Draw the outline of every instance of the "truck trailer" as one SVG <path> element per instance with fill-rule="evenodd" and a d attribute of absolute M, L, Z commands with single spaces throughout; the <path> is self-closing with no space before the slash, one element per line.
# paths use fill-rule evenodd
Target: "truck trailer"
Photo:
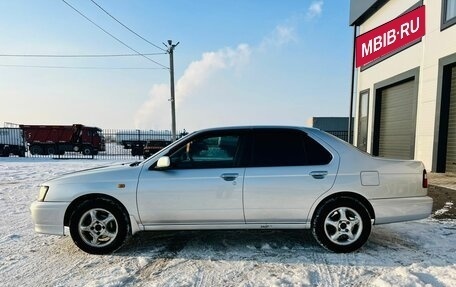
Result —
<path fill-rule="evenodd" d="M 129 131 L 121 131 L 116 133 L 116 142 L 124 147 L 124 149 L 131 149 L 131 156 L 143 156 L 146 146 L 152 143 L 158 143 L 158 145 L 164 145 L 161 143 L 165 142 L 167 143 L 165 146 L 172 141 L 172 135 L 170 131 L 152 131 L 154 130 L 147 131 L 137 130 L 133 132 Z"/>
<path fill-rule="evenodd" d="M 66 152 L 76 152 L 81 153 L 84 155 L 96 155 L 100 151 L 105 151 L 105 140 L 103 135 L 101 134 L 102 130 L 96 127 L 89 127 L 79 124 L 75 124 L 71 125 L 20 125 L 20 127 L 23 131 L 25 140 L 28 144 L 31 155 L 62 155 Z"/>
<path fill-rule="evenodd" d="M 18 128 L 0 128 L 0 156 L 4 157 L 8 157 L 10 154 L 19 156 L 24 158 L 26 150 L 26 146 L 24 141 L 22 129 Z"/>

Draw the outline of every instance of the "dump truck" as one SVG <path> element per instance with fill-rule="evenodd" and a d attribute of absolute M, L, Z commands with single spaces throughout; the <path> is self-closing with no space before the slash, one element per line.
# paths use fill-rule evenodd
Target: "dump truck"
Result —
<path fill-rule="evenodd" d="M 96 155 L 101 151 L 105 151 L 105 140 L 101 129 L 96 127 L 89 127 L 79 124 L 75 124 L 71 125 L 20 125 L 20 127 L 23 131 L 25 140 L 29 146 L 29 150 L 32 155 L 62 155 L 66 152 L 77 152 L 86 155 Z"/>
<path fill-rule="evenodd" d="M 26 146 L 24 141 L 22 129 L 18 128 L 0 128 L 0 156 L 5 157 L 12 155 L 16 155 L 20 157 L 24 157 L 26 150 Z"/>

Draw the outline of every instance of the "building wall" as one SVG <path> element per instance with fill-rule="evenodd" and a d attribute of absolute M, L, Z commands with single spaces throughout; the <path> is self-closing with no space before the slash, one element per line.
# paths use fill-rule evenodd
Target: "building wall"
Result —
<path fill-rule="evenodd" d="M 374 86 L 378 83 L 415 68 L 419 68 L 418 87 L 418 93 L 415 146 L 415 159 L 423 161 L 428 169 L 432 168 L 435 133 L 436 109 L 438 88 L 439 59 L 452 54 L 456 53 L 456 25 L 441 31 L 442 0 L 425 0 L 421 2 L 426 6 L 426 34 L 420 42 L 364 70 L 358 69 L 357 74 L 357 84 L 356 119 L 358 118 L 359 96 L 360 91 L 370 89 L 369 109 L 368 152 L 372 152 L 374 117 L 374 102 L 375 93 Z M 364 33 L 381 25 L 399 16 L 421 1 L 411 0 L 390 0 L 364 22 L 359 28 L 360 34 Z M 357 120 L 355 120 L 355 136 L 354 143 L 357 144 Z"/>

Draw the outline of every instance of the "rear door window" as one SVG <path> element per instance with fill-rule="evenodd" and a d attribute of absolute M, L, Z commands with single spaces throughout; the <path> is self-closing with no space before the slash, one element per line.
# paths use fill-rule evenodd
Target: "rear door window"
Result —
<path fill-rule="evenodd" d="M 275 129 L 260 129 L 253 132 L 253 139 L 250 165 L 254 167 L 292 166 L 319 165 L 324 165 L 329 163 L 332 158 L 331 154 L 322 146 L 303 132 L 297 130 Z"/>

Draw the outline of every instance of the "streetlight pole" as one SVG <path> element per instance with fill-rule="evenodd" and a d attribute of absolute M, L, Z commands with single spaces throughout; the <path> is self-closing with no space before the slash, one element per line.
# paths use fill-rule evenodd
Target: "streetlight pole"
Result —
<path fill-rule="evenodd" d="M 167 40 L 168 45 L 164 45 L 168 48 L 167 51 L 170 57 L 170 88 L 171 96 L 170 100 L 171 104 L 172 129 L 172 140 L 175 141 L 177 137 L 176 134 L 176 126 L 175 105 L 175 96 L 174 75 L 174 63 L 173 54 L 175 47 L 180 43 L 178 42 L 174 44 L 173 45 L 172 40 Z"/>

